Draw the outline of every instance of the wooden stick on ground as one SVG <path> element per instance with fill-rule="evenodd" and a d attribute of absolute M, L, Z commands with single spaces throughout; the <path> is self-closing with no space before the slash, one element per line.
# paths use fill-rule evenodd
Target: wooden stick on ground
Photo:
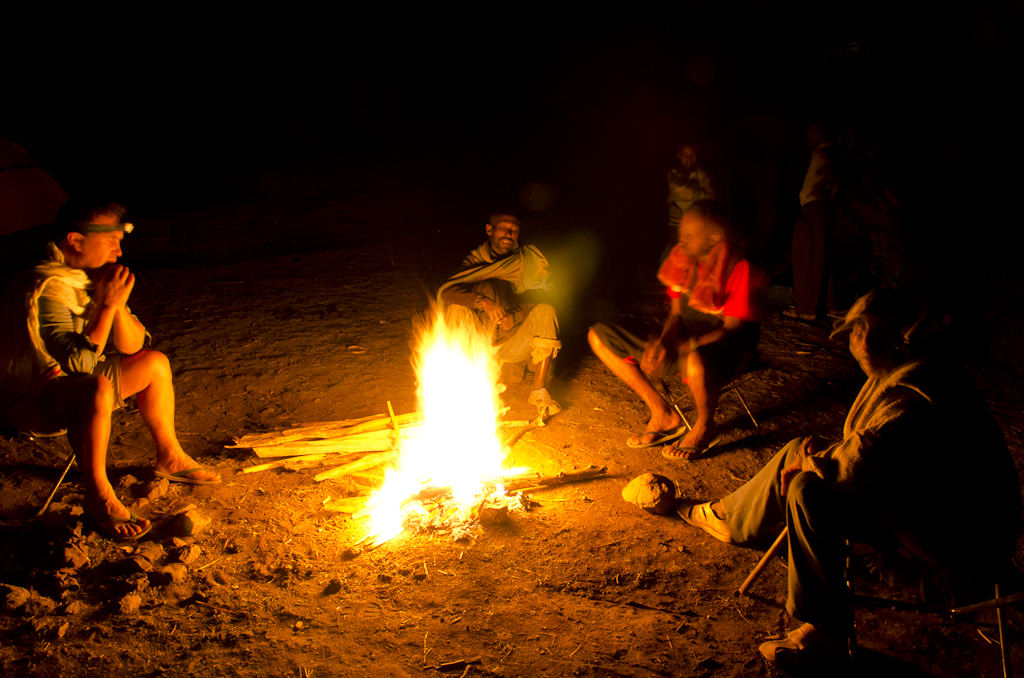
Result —
<path fill-rule="evenodd" d="M 314 477 L 317 482 L 336 477 L 346 475 L 378 466 L 396 459 L 399 455 L 394 452 L 381 452 L 368 454 L 357 460 L 347 464 L 324 471 Z"/>
<path fill-rule="evenodd" d="M 762 573 L 769 563 L 779 552 L 787 542 L 788 532 L 788 527 L 785 527 L 764 555 L 741 585 L 736 593 L 737 596 L 746 594 Z"/>

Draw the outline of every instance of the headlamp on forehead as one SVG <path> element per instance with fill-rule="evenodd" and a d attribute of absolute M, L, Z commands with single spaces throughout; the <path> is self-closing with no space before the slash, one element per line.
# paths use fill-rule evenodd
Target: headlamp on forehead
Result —
<path fill-rule="evenodd" d="M 131 233 L 134 229 L 134 224 L 129 222 L 108 224 L 86 223 L 78 223 L 74 224 L 76 230 L 84 234 L 99 233 L 105 233 L 119 231 L 126 233 Z"/>

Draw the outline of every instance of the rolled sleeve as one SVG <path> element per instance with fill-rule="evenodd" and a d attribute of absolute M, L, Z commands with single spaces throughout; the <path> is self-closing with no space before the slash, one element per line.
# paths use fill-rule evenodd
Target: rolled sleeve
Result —
<path fill-rule="evenodd" d="M 70 310 L 58 302 L 42 296 L 39 300 L 39 313 L 40 335 L 48 352 L 61 366 L 64 371 L 70 374 L 92 373 L 100 359 L 96 352 L 96 345 L 85 336 L 76 331 L 75 319 Z"/>

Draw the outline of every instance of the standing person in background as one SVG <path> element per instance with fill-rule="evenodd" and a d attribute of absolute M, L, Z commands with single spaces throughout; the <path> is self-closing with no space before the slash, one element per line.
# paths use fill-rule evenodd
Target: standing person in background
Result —
<path fill-rule="evenodd" d="M 833 142 L 827 129 L 820 123 L 811 123 L 807 133 L 808 141 L 812 149 L 810 162 L 799 197 L 802 210 L 794 230 L 792 243 L 793 293 L 794 307 L 783 310 L 785 316 L 811 322 L 826 312 L 836 312 L 832 271 L 832 201 L 839 186 L 839 176 L 835 168 Z"/>
<path fill-rule="evenodd" d="M 697 165 L 697 155 L 695 147 L 689 144 L 683 144 L 676 155 L 680 164 L 669 171 L 667 176 L 668 190 L 667 204 L 668 210 L 668 242 L 660 260 L 665 259 L 673 247 L 677 244 L 679 224 L 683 215 L 692 209 L 696 202 L 712 200 L 716 197 L 708 174 Z"/>

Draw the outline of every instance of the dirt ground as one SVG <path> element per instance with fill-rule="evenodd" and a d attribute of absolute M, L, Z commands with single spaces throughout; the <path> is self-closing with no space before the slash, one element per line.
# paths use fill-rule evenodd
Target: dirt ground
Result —
<path fill-rule="evenodd" d="M 812 431 L 835 437 L 863 377 L 842 344 L 828 341 L 827 329 L 773 316 L 763 325 L 761 352 L 767 367 L 748 378 L 742 392 L 762 426 L 757 433 L 732 393 L 724 397 L 719 418 L 727 438 L 714 453 L 696 463 L 671 462 L 654 450 L 628 450 L 624 440 L 645 426 L 644 406 L 588 353 L 582 312 L 563 324 L 566 345 L 549 388 L 565 409 L 545 427 L 530 430 L 512 447 L 515 462 L 546 474 L 595 464 L 609 467 L 606 479 L 531 493 L 538 507 L 469 541 L 409 533 L 353 558 L 350 548 L 367 531 L 364 523 L 322 509 L 323 502 L 352 490 L 351 485 L 313 481 L 315 471 L 240 473 L 255 462 L 250 450 L 226 449 L 232 437 L 307 422 L 380 414 L 389 399 L 398 413 L 415 410 L 415 377 L 410 363 L 413 315 L 427 307 L 425 291 L 457 256 L 483 240 L 475 221 L 456 220 L 446 204 L 459 196 L 432 190 L 400 190 L 383 180 L 341 170 L 310 176 L 268 175 L 259 191 L 135 217 L 140 226 L 126 241 L 126 262 L 139 276 L 131 304 L 175 369 L 178 432 L 187 450 L 225 478 L 211 488 L 176 485 L 149 500 L 151 444 L 132 404 L 113 418 L 110 475 L 136 509 L 157 524 L 149 540 L 165 547 L 157 566 L 176 560 L 172 518 L 191 504 L 214 522 L 184 543 L 201 549 L 182 583 L 145 586 L 126 564 L 134 549 L 103 538 L 71 514 L 82 489 L 75 469 L 58 494 L 57 510 L 40 520 L 33 517 L 64 463 L 67 439 L 0 442 L 0 582 L 31 589 L 56 603 L 0 616 L 0 674 L 14 676 L 132 675 L 149 676 L 375 676 L 438 675 L 438 664 L 480 658 L 476 663 L 443 667 L 449 675 L 552 676 L 772 676 L 756 646 L 787 631 L 785 560 L 773 561 L 749 598 L 732 595 L 762 554 L 725 545 L 675 518 L 650 515 L 622 501 L 620 492 L 630 479 L 649 470 L 672 478 L 687 496 L 718 498 L 743 484 L 789 439 Z M 997 675 L 1000 670 L 994 613 L 958 621 L 928 613 L 859 607 L 857 675 Z M 1020 367 L 993 359 L 972 367 L 1022 468 Z M 657 320 L 661 302 L 654 294 L 633 296 L 615 307 L 621 315 Z M 511 420 L 530 417 L 525 382 L 507 392 Z M 1021 614 L 1009 611 L 1011 656 L 1024 667 Z M 64 547 L 81 545 L 89 563 L 61 575 Z M 877 576 L 861 571 L 854 586 L 867 592 L 882 589 Z M 121 601 L 132 591 L 141 598 L 138 611 L 122 612 Z M 912 601 L 913 592 L 904 588 L 887 592 Z"/>

